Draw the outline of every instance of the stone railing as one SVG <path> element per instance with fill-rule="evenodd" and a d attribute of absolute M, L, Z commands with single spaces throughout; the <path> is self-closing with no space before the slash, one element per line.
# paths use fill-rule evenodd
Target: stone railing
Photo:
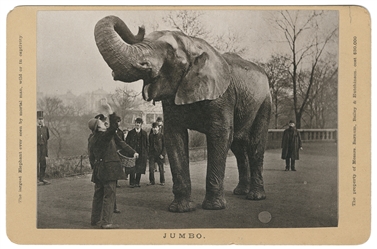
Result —
<path fill-rule="evenodd" d="M 337 143 L 337 129 L 299 129 L 301 137 L 303 143 L 314 142 L 318 143 L 321 142 L 330 142 Z M 284 129 L 268 129 L 268 136 L 267 149 L 274 149 L 281 148 L 282 137 Z M 205 160 L 207 156 L 207 149 L 205 145 L 200 147 L 190 147 L 190 160 L 193 161 L 201 160 Z M 229 155 L 233 155 L 231 151 L 229 151 Z"/>
<path fill-rule="evenodd" d="M 300 135 L 301 135 L 301 139 L 303 143 L 310 142 L 337 142 L 337 129 L 299 129 Z M 268 148 L 280 148 L 281 144 L 282 137 L 284 129 L 269 129 L 268 134 Z"/>

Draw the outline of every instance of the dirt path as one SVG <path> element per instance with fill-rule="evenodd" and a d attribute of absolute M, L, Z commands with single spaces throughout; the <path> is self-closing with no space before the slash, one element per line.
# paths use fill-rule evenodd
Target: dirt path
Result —
<path fill-rule="evenodd" d="M 128 189 L 126 181 L 120 181 L 121 187 L 117 189 L 117 204 L 122 213 L 114 215 L 115 223 L 124 229 L 156 229 L 201 228 L 267 228 L 290 227 L 316 227 L 337 226 L 338 217 L 337 163 L 336 144 L 305 144 L 305 150 L 301 152 L 296 172 L 284 172 L 284 161 L 280 159 L 280 150 L 268 150 L 265 155 L 265 165 L 263 174 L 267 199 L 262 201 L 248 201 L 242 196 L 236 196 L 231 193 L 238 181 L 236 161 L 234 157 L 228 157 L 225 179 L 225 194 L 228 205 L 226 209 L 217 211 L 202 210 L 201 206 L 205 193 L 205 179 L 206 161 L 191 163 L 190 169 L 192 180 L 192 198 L 197 206 L 197 211 L 188 213 L 172 213 L 167 210 L 168 206 L 173 199 L 171 174 L 169 167 L 165 166 L 166 185 L 145 186 L 148 182 L 148 175 L 143 175 L 141 181 L 141 188 Z M 94 186 L 90 179 L 90 175 L 65 178 L 59 179 L 51 179 L 51 185 L 38 186 L 38 211 L 37 228 L 49 228 L 92 229 L 90 222 L 91 204 Z M 159 178 L 159 173 L 155 173 L 156 182 Z"/>

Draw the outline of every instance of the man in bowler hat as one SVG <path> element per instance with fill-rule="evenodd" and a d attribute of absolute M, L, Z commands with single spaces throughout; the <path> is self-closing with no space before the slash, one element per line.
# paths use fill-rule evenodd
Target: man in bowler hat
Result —
<path fill-rule="evenodd" d="M 140 185 L 141 175 L 145 173 L 147 165 L 148 155 L 148 149 L 149 145 L 148 136 L 146 131 L 142 129 L 143 120 L 140 118 L 135 118 L 135 128 L 129 131 L 125 139 L 126 143 L 130 145 L 139 154 L 139 158 L 135 161 L 135 167 L 131 168 L 126 168 L 126 173 L 130 173 L 130 188 L 138 187 L 142 187 Z"/>
<path fill-rule="evenodd" d="M 38 124 L 37 127 L 37 167 L 38 181 L 41 182 L 46 185 L 51 183 L 44 179 L 45 175 L 46 165 L 46 157 L 48 157 L 48 147 L 49 131 L 48 127 L 45 126 L 44 122 L 43 111 L 37 111 Z"/>

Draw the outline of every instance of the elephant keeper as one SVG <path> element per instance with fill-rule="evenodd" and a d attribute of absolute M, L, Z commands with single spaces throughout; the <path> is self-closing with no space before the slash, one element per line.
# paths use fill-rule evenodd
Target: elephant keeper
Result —
<path fill-rule="evenodd" d="M 93 226 L 99 226 L 104 229 L 109 229 L 118 228 L 119 226 L 112 223 L 112 219 L 116 190 L 116 181 L 125 178 L 125 177 L 117 151 L 117 146 L 127 153 L 130 157 L 138 158 L 138 153 L 123 141 L 115 134 L 119 124 L 116 121 L 119 117 L 113 112 L 110 106 L 106 103 L 103 107 L 109 115 L 109 125 L 107 129 L 104 122 L 99 119 L 90 119 L 88 123 L 89 129 L 93 132 L 93 136 L 88 140 L 88 145 L 89 161 L 94 162 L 93 167 L 92 182 L 95 182 L 95 188 L 92 205 L 91 224 Z"/>

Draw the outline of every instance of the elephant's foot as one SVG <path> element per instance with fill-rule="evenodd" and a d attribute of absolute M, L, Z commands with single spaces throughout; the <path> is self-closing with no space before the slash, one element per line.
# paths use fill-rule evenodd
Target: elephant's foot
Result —
<path fill-rule="evenodd" d="M 172 212 L 176 212 L 181 213 L 186 212 L 190 212 L 195 210 L 195 207 L 194 202 L 193 202 L 189 200 L 184 199 L 180 200 L 176 200 L 176 199 L 170 204 L 169 209 L 169 211 Z"/>
<path fill-rule="evenodd" d="M 238 184 L 236 188 L 233 190 L 233 194 L 236 195 L 245 195 L 249 193 L 249 191 L 248 187 L 244 185 Z"/>
<path fill-rule="evenodd" d="M 246 195 L 246 199 L 253 200 L 262 200 L 266 199 L 266 195 L 264 190 L 263 188 L 259 188 L 259 189 L 250 190 L 250 192 Z"/>
<path fill-rule="evenodd" d="M 206 197 L 202 204 L 202 208 L 208 210 L 216 210 L 225 209 L 226 207 L 226 201 L 224 197 L 210 198 L 208 198 Z"/>

